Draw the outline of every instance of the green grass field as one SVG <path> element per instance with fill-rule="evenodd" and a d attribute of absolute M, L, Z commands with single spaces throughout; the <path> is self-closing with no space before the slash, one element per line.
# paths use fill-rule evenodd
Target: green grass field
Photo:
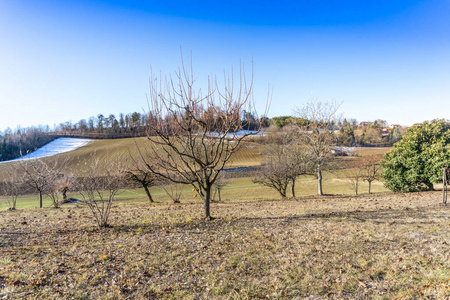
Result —
<path fill-rule="evenodd" d="M 281 199 L 280 195 L 276 190 L 256 184 L 252 182 L 253 177 L 246 177 L 242 178 L 232 178 L 228 180 L 228 185 L 224 187 L 221 193 L 221 197 L 222 201 L 236 201 L 266 199 Z M 333 174 L 325 174 L 325 179 L 323 182 L 323 187 L 325 194 L 334 195 L 353 195 L 354 191 L 350 183 L 337 177 Z M 125 189 L 116 198 L 116 203 L 129 204 L 142 204 L 149 201 L 143 189 Z M 311 176 L 302 176 L 297 179 L 296 188 L 296 197 L 303 197 L 312 196 L 317 194 L 317 181 Z M 37 194 L 33 195 L 20 196 L 17 201 L 17 209 L 28 208 L 35 208 L 39 207 L 39 199 Z M 163 189 L 159 187 L 152 187 L 150 190 L 156 203 L 169 203 L 172 201 Z M 191 186 L 187 185 L 183 187 L 181 201 L 188 203 L 195 203 L 203 201 L 199 198 L 194 198 L 194 193 Z M 383 186 L 381 182 L 376 182 L 372 184 L 372 192 L 383 192 L 387 191 Z M 7 199 L 9 198 L 0 196 L 0 210 L 4 210 L 8 208 Z M 49 207 L 53 204 L 50 198 L 43 196 L 43 207 Z M 360 194 L 366 194 L 368 187 L 367 183 L 361 183 L 360 190 Z M 69 193 L 68 197 L 81 198 L 77 193 Z"/>

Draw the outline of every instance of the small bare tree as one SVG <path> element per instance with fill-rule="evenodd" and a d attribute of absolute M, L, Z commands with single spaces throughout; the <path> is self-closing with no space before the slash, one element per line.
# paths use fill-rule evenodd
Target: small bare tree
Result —
<path fill-rule="evenodd" d="M 67 194 L 71 189 L 73 185 L 73 182 L 71 178 L 65 176 L 61 178 L 59 178 L 59 179 L 56 186 L 57 190 L 61 193 L 62 199 L 64 203 L 68 201 Z"/>
<path fill-rule="evenodd" d="M 223 172 L 217 175 L 219 176 L 217 177 L 213 186 L 214 188 L 214 194 L 212 198 L 214 200 L 217 194 L 218 196 L 218 201 L 221 201 L 221 192 L 226 185 L 228 185 L 228 181 L 227 178 L 226 173 Z"/>
<path fill-rule="evenodd" d="M 261 169 L 253 182 L 276 189 L 284 199 L 287 195 L 287 189 L 290 184 L 291 186 L 291 193 L 292 197 L 295 197 L 295 183 L 298 176 L 307 174 L 310 168 L 309 159 L 305 154 L 306 154 L 300 146 L 296 145 L 281 145 L 271 144 L 267 151 L 266 158 L 263 162 Z"/>
<path fill-rule="evenodd" d="M 51 193 L 52 185 L 56 183 L 58 179 L 58 176 L 61 176 L 67 167 L 69 162 L 69 158 L 62 158 L 58 155 L 54 155 L 56 156 L 34 159 L 25 159 L 19 160 L 19 165 L 24 175 L 24 183 L 39 193 L 39 205 L 41 209 L 43 205 L 43 194 Z"/>
<path fill-rule="evenodd" d="M 105 159 L 94 158 L 89 165 L 85 165 L 82 171 L 83 177 L 77 178 L 77 189 L 82 198 L 82 203 L 88 206 L 100 228 L 109 226 L 108 220 L 110 215 L 113 202 L 118 193 L 121 192 L 124 187 L 125 173 L 122 165 L 119 159 L 117 161 Z"/>
<path fill-rule="evenodd" d="M 126 178 L 128 181 L 136 183 L 143 187 L 146 194 L 148 198 L 150 203 L 153 203 L 154 201 L 149 188 L 157 185 L 161 183 L 161 178 L 153 173 L 148 169 L 147 164 L 152 164 L 152 159 L 148 155 L 144 156 L 141 156 L 145 158 L 145 162 L 142 158 L 135 158 L 130 155 L 130 161 L 126 169 Z"/>
<path fill-rule="evenodd" d="M 381 167 L 379 163 L 381 159 L 380 156 L 374 155 L 370 155 L 363 158 L 365 167 L 364 169 L 363 176 L 363 180 L 368 182 L 368 192 L 370 195 L 371 191 L 371 186 L 372 182 L 380 179 Z"/>
<path fill-rule="evenodd" d="M 24 188 L 22 179 L 17 169 L 12 167 L 8 171 L 9 178 L 1 183 L 0 181 L 1 194 L 8 197 L 6 201 L 8 204 L 10 210 L 15 210 L 16 208 L 17 200 L 18 196 L 22 193 Z"/>
<path fill-rule="evenodd" d="M 48 185 L 45 189 L 44 191 L 47 196 L 52 200 L 52 204 L 54 208 L 59 208 L 60 206 L 60 201 L 61 197 L 64 202 L 68 201 L 67 200 L 67 193 L 69 190 L 71 186 L 71 179 L 67 177 L 63 174 L 58 174 Z"/>
<path fill-rule="evenodd" d="M 340 104 L 333 101 L 331 102 L 323 102 L 316 100 L 310 100 L 301 108 L 296 108 L 295 111 L 297 115 L 302 119 L 298 124 L 301 135 L 301 142 L 306 148 L 309 153 L 310 159 L 318 181 L 318 194 L 323 196 L 323 190 L 322 185 L 323 177 L 322 172 L 330 168 L 334 156 L 332 155 L 330 146 L 334 144 L 336 139 L 334 132 L 334 126 L 340 117 L 337 113 L 340 106 Z M 307 123 L 303 121 L 307 119 Z"/>
<path fill-rule="evenodd" d="M 354 189 L 355 195 L 358 195 L 358 191 L 359 187 L 360 184 L 363 179 L 364 173 L 366 167 L 363 161 L 358 159 L 351 159 L 349 158 L 344 160 L 342 172 L 343 172 L 344 177 L 350 184 Z"/>
<path fill-rule="evenodd" d="M 148 97 L 150 126 L 148 128 L 148 145 L 153 161 L 147 164 L 147 168 L 155 174 L 175 183 L 192 185 L 204 201 L 204 214 L 206 219 L 211 219 L 210 209 L 211 193 L 218 174 L 223 170 L 233 154 L 237 152 L 242 141 L 250 135 L 254 135 L 256 131 L 243 131 L 247 124 L 243 119 L 243 110 L 254 111 L 252 79 L 248 82 L 245 76 L 244 68 L 240 67 L 240 75 L 237 86 L 232 72 L 229 76 L 224 75 L 224 83 L 221 88 L 216 78 L 208 78 L 206 94 L 197 86 L 191 63 L 190 70 L 186 69 L 182 59 L 182 66 L 178 71 L 175 76 L 163 81 L 152 77 L 150 81 L 150 92 Z M 259 130 L 261 123 L 255 129 Z"/>
<path fill-rule="evenodd" d="M 283 160 L 281 154 L 277 153 L 265 159 L 262 164 L 261 169 L 258 174 L 253 180 L 253 182 L 269 187 L 273 188 L 279 192 L 282 198 L 285 198 L 288 185 L 291 181 L 291 178 L 282 164 Z"/>

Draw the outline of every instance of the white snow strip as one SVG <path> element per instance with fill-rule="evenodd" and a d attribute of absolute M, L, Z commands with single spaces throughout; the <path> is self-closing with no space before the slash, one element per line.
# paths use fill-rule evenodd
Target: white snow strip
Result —
<path fill-rule="evenodd" d="M 58 138 L 53 141 L 47 144 L 33 152 L 30 153 L 22 157 L 12 160 L 31 159 L 40 158 L 68 152 L 84 146 L 93 140 L 88 139 L 70 138 Z"/>

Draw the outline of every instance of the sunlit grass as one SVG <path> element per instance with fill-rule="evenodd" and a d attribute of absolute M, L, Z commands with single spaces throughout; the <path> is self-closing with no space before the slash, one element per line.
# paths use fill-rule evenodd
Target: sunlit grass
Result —
<path fill-rule="evenodd" d="M 245 177 L 228 179 L 228 183 L 221 192 L 221 201 L 237 201 L 254 200 L 281 199 L 279 193 L 273 189 L 253 183 L 253 177 Z M 324 193 L 330 195 L 353 195 L 354 191 L 351 185 L 343 179 L 337 178 L 335 174 L 325 173 L 323 184 Z M 149 202 L 147 196 L 142 188 L 124 190 L 116 196 L 116 203 L 123 204 L 140 204 Z M 297 179 L 296 186 L 296 197 L 303 197 L 317 195 L 317 181 L 311 176 L 302 176 Z M 17 200 L 17 209 L 30 208 L 35 208 L 39 207 L 39 198 L 38 194 L 20 196 Z M 161 203 L 172 203 L 171 199 L 161 187 L 152 187 L 150 190 L 156 204 Z M 181 202 L 198 203 L 202 201 L 200 197 L 194 198 L 195 193 L 190 185 L 184 185 L 182 191 Z M 383 192 L 387 191 L 381 182 L 376 182 L 372 184 L 372 192 Z M 0 210 L 4 210 L 8 208 L 6 201 L 9 198 L 0 196 Z M 361 194 L 367 194 L 368 187 L 367 183 L 361 183 L 359 190 Z M 43 200 L 43 207 L 49 207 L 52 205 L 51 199 L 44 195 Z M 80 195 L 76 193 L 68 193 L 69 198 L 81 199 Z M 215 200 L 218 200 L 218 195 L 216 194 Z"/>

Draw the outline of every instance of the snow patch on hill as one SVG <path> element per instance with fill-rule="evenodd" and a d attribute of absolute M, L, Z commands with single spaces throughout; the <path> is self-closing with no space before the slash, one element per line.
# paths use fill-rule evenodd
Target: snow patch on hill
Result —
<path fill-rule="evenodd" d="M 93 140 L 88 139 L 70 138 L 58 138 L 40 148 L 35 151 L 15 160 L 28 159 L 40 158 L 54 155 L 62 153 L 71 151 L 86 145 Z"/>

